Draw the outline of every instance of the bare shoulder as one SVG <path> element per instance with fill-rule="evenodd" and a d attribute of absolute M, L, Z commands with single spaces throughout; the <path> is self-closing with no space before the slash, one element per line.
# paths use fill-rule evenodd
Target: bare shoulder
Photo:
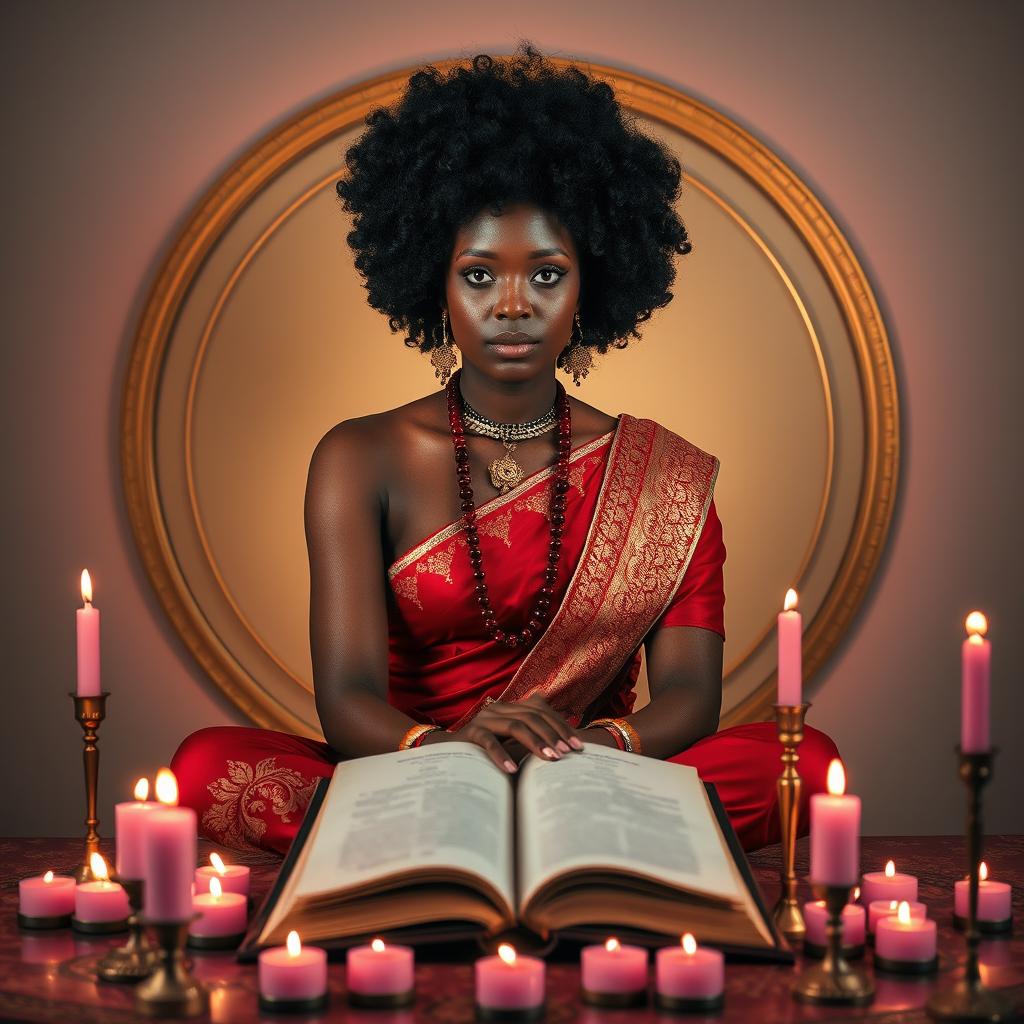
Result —
<path fill-rule="evenodd" d="M 597 408 L 579 400 L 570 395 L 570 401 L 574 441 L 577 437 L 586 439 L 600 437 L 615 429 L 618 421 L 618 416 L 609 414 Z"/>

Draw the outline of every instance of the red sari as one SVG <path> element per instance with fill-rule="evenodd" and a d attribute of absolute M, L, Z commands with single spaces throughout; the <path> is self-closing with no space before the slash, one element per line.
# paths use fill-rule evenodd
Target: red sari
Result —
<path fill-rule="evenodd" d="M 553 599 L 557 610 L 545 631 L 528 651 L 506 648 L 482 634 L 464 530 L 460 519 L 423 540 L 389 566 L 389 703 L 416 720 L 459 729 L 490 701 L 520 701 L 538 692 L 576 727 L 600 716 L 627 716 L 632 712 L 644 638 L 656 628 L 687 625 L 710 629 L 724 636 L 722 568 L 726 554 L 713 496 L 719 461 L 659 424 L 622 414 L 613 432 L 572 450 L 562 551 Z M 326 744 L 267 730 L 215 726 L 187 737 L 172 761 L 184 802 L 200 812 L 203 834 L 226 845 L 288 849 L 317 780 L 330 775 L 339 758 Z M 492 602 L 498 621 L 521 629 L 540 583 L 549 535 L 548 513 L 554 472 L 548 467 L 529 476 L 517 487 L 478 506 L 477 522 Z M 760 723 L 725 729 L 669 759 L 697 767 L 702 777 L 714 782 L 744 847 L 750 849 L 778 840 L 775 788 L 780 752 L 774 724 Z M 800 770 L 804 783 L 803 827 L 810 793 L 823 789 L 827 762 L 837 751 L 825 735 L 808 726 L 801 750 Z"/>

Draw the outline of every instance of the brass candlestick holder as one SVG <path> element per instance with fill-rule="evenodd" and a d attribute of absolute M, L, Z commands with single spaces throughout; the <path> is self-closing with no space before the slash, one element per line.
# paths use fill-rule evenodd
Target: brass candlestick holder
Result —
<path fill-rule="evenodd" d="M 100 960 L 97 966 L 97 975 L 102 980 L 110 982 L 138 982 L 149 976 L 156 967 L 157 955 L 142 925 L 140 912 L 142 907 L 144 880 L 117 878 L 121 885 L 125 888 L 132 911 L 129 921 L 130 937 L 124 946 L 113 949 Z"/>
<path fill-rule="evenodd" d="M 74 700 L 75 718 L 82 727 L 84 744 L 83 759 L 87 809 L 84 861 L 74 870 L 73 876 L 78 884 L 95 880 L 90 865 L 90 854 L 99 851 L 100 838 L 97 829 L 99 822 L 97 813 L 98 771 L 99 762 L 98 729 L 105 716 L 105 706 L 109 691 L 93 696 L 79 696 L 73 692 L 69 694 Z"/>
<path fill-rule="evenodd" d="M 983 841 L 982 810 L 982 789 L 991 777 L 995 749 L 978 753 L 965 753 L 957 746 L 960 763 L 959 773 L 968 788 L 967 841 L 969 868 L 968 913 L 966 931 L 967 956 L 963 979 L 952 989 L 935 991 L 925 1007 L 933 1019 L 972 1022 L 996 1022 L 1014 1019 L 1015 1009 L 1013 1001 L 1002 993 L 985 987 L 981 979 L 978 957 L 980 934 L 977 918 L 979 875 Z"/>
<path fill-rule="evenodd" d="M 779 930 L 790 939 L 801 939 L 807 930 L 797 896 L 797 878 L 795 872 L 795 849 L 802 782 L 796 768 L 799 757 L 797 749 L 803 738 L 804 719 L 810 703 L 797 705 L 773 704 L 778 730 L 778 736 L 783 748 L 781 758 L 783 769 L 777 780 L 777 791 L 780 821 L 783 858 L 780 874 L 780 896 L 773 910 L 773 918 Z"/>
<path fill-rule="evenodd" d="M 148 978 L 140 983 L 136 991 L 135 1011 L 148 1017 L 188 1017 L 202 1015 L 208 1009 L 209 997 L 206 988 L 192 976 L 184 952 L 189 925 L 201 915 L 196 914 L 182 921 L 153 921 L 143 917 L 142 924 L 152 930 L 157 942 L 156 965 Z"/>
<path fill-rule="evenodd" d="M 805 1003 L 861 1006 L 869 1004 L 874 998 L 874 984 L 865 971 L 850 965 L 843 955 L 842 944 L 842 912 L 848 901 L 852 886 L 814 886 L 814 897 L 824 900 L 828 917 L 826 923 L 826 951 L 822 961 L 804 969 L 798 977 L 792 989 L 794 998 Z"/>

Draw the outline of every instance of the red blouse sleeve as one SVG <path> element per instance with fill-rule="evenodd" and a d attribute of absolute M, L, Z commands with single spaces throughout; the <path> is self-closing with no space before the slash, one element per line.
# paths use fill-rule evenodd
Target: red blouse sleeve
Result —
<path fill-rule="evenodd" d="M 722 528 L 713 498 L 709 505 L 704 525 L 682 582 L 671 603 L 653 628 L 664 626 L 698 626 L 716 632 L 724 638 L 724 595 L 723 567 L 726 557 L 726 549 L 723 541 Z"/>

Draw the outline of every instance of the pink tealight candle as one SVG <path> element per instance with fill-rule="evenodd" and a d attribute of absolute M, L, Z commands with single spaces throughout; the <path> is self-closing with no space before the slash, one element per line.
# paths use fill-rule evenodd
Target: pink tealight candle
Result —
<path fill-rule="evenodd" d="M 869 933 L 873 936 L 876 932 L 878 922 L 883 918 L 896 915 L 901 901 L 893 900 L 876 900 L 868 904 L 868 919 Z M 902 901 L 908 906 L 910 915 L 913 919 L 923 919 L 927 917 L 927 909 L 925 904 L 917 901 Z"/>
<path fill-rule="evenodd" d="M 247 922 L 247 898 L 242 894 L 222 892 L 218 878 L 212 878 L 209 892 L 199 894 L 193 897 L 193 911 L 201 915 L 189 925 L 188 943 L 197 948 L 230 948 L 237 945 L 245 931 Z"/>
<path fill-rule="evenodd" d="M 475 988 L 477 1005 L 483 1012 L 519 1010 L 526 1017 L 535 1015 L 544 1004 L 545 996 L 545 965 L 543 960 L 530 956 L 517 956 L 514 947 L 508 944 L 500 944 L 497 956 L 479 958 L 475 964 Z"/>
<path fill-rule="evenodd" d="M 75 906 L 75 879 L 68 876 L 56 876 L 53 871 L 47 871 L 43 876 L 23 879 L 19 881 L 18 923 L 23 927 L 34 928 L 62 927 L 68 925 Z"/>
<path fill-rule="evenodd" d="M 375 1008 L 395 1008 L 410 1004 L 414 997 L 414 953 L 411 947 L 403 945 L 387 945 L 379 938 L 375 938 L 371 944 L 350 948 L 346 955 L 346 983 L 349 1001 L 352 1005 Z"/>
<path fill-rule="evenodd" d="M 830 763 L 827 774 L 828 793 L 812 795 L 810 801 L 810 829 L 811 835 L 810 876 L 812 883 L 820 885 L 855 886 L 859 873 L 859 843 L 861 804 L 860 797 L 845 795 L 845 774 L 841 761 L 833 759 Z"/>
<path fill-rule="evenodd" d="M 143 818 L 150 811 L 159 806 L 156 802 L 148 802 L 149 784 L 147 779 L 141 778 L 137 781 L 134 791 L 134 800 L 115 804 L 115 826 L 116 848 L 115 869 L 119 879 L 140 880 L 144 878 L 142 839 Z"/>
<path fill-rule="evenodd" d="M 92 590 L 91 577 L 87 570 L 83 570 L 81 577 L 81 592 L 84 606 L 76 610 L 77 672 L 77 682 L 76 693 L 80 697 L 101 695 L 100 666 L 100 611 L 92 605 Z"/>
<path fill-rule="evenodd" d="M 127 920 L 131 912 L 126 890 L 118 883 L 109 881 L 107 866 L 102 856 L 95 852 L 90 857 L 90 867 L 95 880 L 78 885 L 75 890 L 72 925 L 76 930 L 102 933 L 121 930 L 127 927 Z"/>
<path fill-rule="evenodd" d="M 778 675 L 777 680 L 777 703 L 781 705 L 800 705 L 802 701 L 802 615 L 796 610 L 797 602 L 797 592 L 790 587 L 785 596 L 783 611 L 778 614 L 777 619 Z"/>
<path fill-rule="evenodd" d="M 160 804 L 143 817 L 142 845 L 145 886 L 144 891 L 143 917 L 151 921 L 166 922 L 190 920 L 193 914 L 192 897 L 192 882 L 197 854 L 197 818 L 194 809 L 177 806 L 178 790 L 176 779 L 169 769 L 163 768 L 157 773 L 156 794 Z"/>
<path fill-rule="evenodd" d="M 236 893 L 248 897 L 250 889 L 250 871 L 249 867 L 238 865 L 227 865 L 217 852 L 211 852 L 210 857 L 211 864 L 202 866 L 196 868 L 194 874 L 195 890 L 196 894 L 210 892 L 210 880 L 215 877 L 220 881 L 223 892 Z"/>
<path fill-rule="evenodd" d="M 688 933 L 683 935 L 679 946 L 660 948 L 656 954 L 656 1000 L 659 1008 L 671 1010 L 698 1011 L 712 1011 L 723 1005 L 724 991 L 724 957 L 720 951 L 698 946 L 693 936 Z"/>
<path fill-rule="evenodd" d="M 322 1008 L 327 1003 L 327 955 L 325 950 L 317 947 L 303 947 L 297 932 L 290 931 L 284 947 L 272 947 L 261 952 L 258 957 L 258 975 L 259 1001 L 262 1008 L 272 1010 L 309 1010 Z"/>
<path fill-rule="evenodd" d="M 987 631 L 987 620 L 983 613 L 974 610 L 966 617 L 965 624 L 968 635 L 962 645 L 961 713 L 961 751 L 965 753 L 981 753 L 989 750 L 990 679 L 991 646 L 985 635 Z"/>
<path fill-rule="evenodd" d="M 913 875 L 896 872 L 894 860 L 889 860 L 885 866 L 884 872 L 869 872 L 864 874 L 862 881 L 862 894 L 861 901 L 865 906 L 877 901 L 902 901 L 915 902 L 918 897 L 918 879 Z"/>
<path fill-rule="evenodd" d="M 585 1002 L 595 1005 L 610 1006 L 633 1006 L 645 1002 L 648 976 L 648 954 L 647 949 L 633 945 L 622 945 L 616 938 L 610 938 L 602 945 L 588 945 L 581 951 L 581 977 L 582 997 Z"/>
<path fill-rule="evenodd" d="M 805 951 L 819 955 L 823 954 L 827 943 L 826 925 L 828 918 L 825 901 L 818 900 L 805 903 L 803 908 L 806 930 L 804 938 Z M 841 941 L 843 950 L 856 950 L 864 946 L 866 934 L 866 915 L 863 907 L 854 903 L 849 903 L 843 908 L 841 919 L 843 928 Z"/>
<path fill-rule="evenodd" d="M 926 918 L 917 920 L 911 916 L 908 902 L 901 901 L 896 916 L 883 917 L 877 923 L 875 935 L 875 968 L 898 973 L 929 973 L 937 969 L 937 922 Z"/>
<path fill-rule="evenodd" d="M 982 862 L 979 868 L 979 878 L 977 912 L 977 920 L 982 930 L 997 930 L 991 926 L 999 926 L 998 930 L 1004 930 L 1010 925 L 1012 917 L 1012 892 L 1010 884 L 989 880 L 987 864 Z M 958 926 L 964 926 L 969 915 L 969 878 L 954 882 L 954 914 Z"/>

